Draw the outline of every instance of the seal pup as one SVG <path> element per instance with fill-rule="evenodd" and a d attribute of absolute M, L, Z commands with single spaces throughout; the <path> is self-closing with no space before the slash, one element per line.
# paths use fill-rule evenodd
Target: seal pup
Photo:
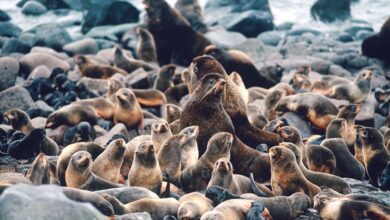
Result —
<path fill-rule="evenodd" d="M 177 212 L 178 220 L 196 219 L 201 217 L 204 213 L 213 209 L 212 201 L 199 192 L 193 192 L 185 195 L 180 198 L 179 201 L 180 205 Z"/>
<path fill-rule="evenodd" d="M 114 75 L 114 74 L 118 73 L 124 76 L 127 76 L 128 74 L 126 71 L 120 68 L 113 67 L 108 65 L 100 64 L 90 59 L 83 55 L 75 55 L 73 59 L 76 64 L 78 65 L 81 75 L 86 77 L 102 79 L 107 79 Z"/>
<path fill-rule="evenodd" d="M 181 152 L 181 170 L 185 170 L 184 169 L 193 165 L 198 161 L 199 157 L 199 152 L 197 142 L 196 140 L 199 134 L 199 126 L 191 126 L 186 128 L 179 132 L 179 134 L 183 134 L 187 136 L 187 140 Z"/>
<path fill-rule="evenodd" d="M 143 28 L 139 27 L 136 30 L 136 35 L 138 40 L 137 43 L 136 48 L 136 52 L 138 59 L 140 59 L 146 62 L 158 63 L 156 45 L 153 37 L 151 33 L 147 30 Z"/>

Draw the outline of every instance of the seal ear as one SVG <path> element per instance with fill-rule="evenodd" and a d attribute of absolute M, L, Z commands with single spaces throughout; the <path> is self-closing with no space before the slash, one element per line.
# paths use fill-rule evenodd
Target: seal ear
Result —
<path fill-rule="evenodd" d="M 87 58 L 85 56 L 81 55 L 78 55 L 74 57 L 74 62 L 75 60 L 76 64 L 83 64 L 87 62 Z"/>
<path fill-rule="evenodd" d="M 202 169 L 201 171 L 201 175 L 203 178 L 204 179 L 209 180 L 211 178 L 211 174 L 210 169 Z"/>

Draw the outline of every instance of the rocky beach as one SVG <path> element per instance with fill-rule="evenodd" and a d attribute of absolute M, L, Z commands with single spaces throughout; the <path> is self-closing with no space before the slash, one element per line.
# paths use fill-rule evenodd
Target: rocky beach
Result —
<path fill-rule="evenodd" d="M 0 0 L 0 219 L 271 219 L 390 219 L 390 4 L 385 0 L 315 0 L 305 1 L 291 0 L 181 0 L 175 1 L 155 0 Z M 293 158 L 285 161 L 296 175 L 278 169 L 287 154 Z M 295 196 L 306 201 L 297 206 Z M 339 184 L 346 186 L 345 192 L 338 191 Z M 277 205 L 287 203 L 290 211 Z M 292 139 L 287 131 L 297 131 Z M 308 192 L 307 183 L 314 189 Z"/>

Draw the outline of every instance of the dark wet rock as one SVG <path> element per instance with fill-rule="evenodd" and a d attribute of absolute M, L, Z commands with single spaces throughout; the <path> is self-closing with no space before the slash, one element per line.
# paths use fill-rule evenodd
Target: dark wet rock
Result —
<path fill-rule="evenodd" d="M 239 1 L 223 0 L 211 0 L 207 2 L 205 8 L 206 22 L 210 25 L 220 25 L 230 31 L 240 32 L 248 37 L 255 37 L 262 32 L 274 29 L 273 17 L 269 7 L 268 0 L 243 0 Z"/>
<path fill-rule="evenodd" d="M 230 48 L 234 45 L 244 42 L 246 39 L 246 37 L 240 33 L 236 32 L 232 32 L 223 30 L 217 30 L 215 31 L 211 31 L 206 33 L 205 36 L 208 39 L 212 42 L 212 44 L 218 46 L 216 47 L 225 48 Z"/>
<path fill-rule="evenodd" d="M 146 212 L 140 212 L 138 213 L 131 213 L 118 216 L 115 216 L 115 220 L 152 220 L 152 218 L 150 214 Z"/>
<path fill-rule="evenodd" d="M 266 31 L 268 32 L 264 32 L 257 36 L 257 39 L 261 40 L 264 44 L 272 46 L 277 46 L 282 39 L 283 33 L 276 31 Z"/>
<path fill-rule="evenodd" d="M 24 54 L 29 52 L 31 48 L 28 44 L 24 43 L 22 40 L 14 38 L 10 38 L 12 39 L 7 40 L 3 46 L 1 50 L 1 53 L 4 54 L 18 53 L 22 53 Z"/>
<path fill-rule="evenodd" d="M 26 14 L 27 15 L 39 15 L 43 14 L 47 12 L 47 10 L 46 6 L 41 3 L 37 1 L 32 0 L 25 3 L 22 8 L 22 13 Z"/>
<path fill-rule="evenodd" d="M 306 138 L 312 135 L 312 130 L 308 121 L 303 119 L 298 115 L 294 113 L 290 112 L 286 112 L 288 113 L 284 113 L 279 119 L 281 119 L 286 122 L 287 122 L 287 125 L 290 126 L 297 128 L 300 132 L 302 137 L 305 138 Z"/>
<path fill-rule="evenodd" d="M 126 77 L 126 86 L 129 87 L 139 89 L 145 89 L 150 88 L 149 78 L 151 73 L 149 72 L 144 71 L 141 67 L 130 74 Z"/>
<path fill-rule="evenodd" d="M 115 135 L 120 134 L 124 135 L 127 139 L 129 139 L 129 135 L 126 126 L 122 123 L 118 123 L 108 132 L 102 136 L 99 137 L 94 140 L 94 144 L 95 143 L 101 146 L 105 146 L 110 139 Z"/>
<path fill-rule="evenodd" d="M 82 29 L 83 33 L 87 32 L 92 28 L 96 26 L 103 25 L 113 25 L 125 23 L 134 23 L 138 22 L 139 16 L 139 12 L 137 8 L 133 6 L 130 2 L 125 1 L 109 0 L 105 1 L 95 0 L 91 0 L 87 7 L 91 10 L 88 10 L 86 14 L 82 25 Z"/>
<path fill-rule="evenodd" d="M 19 72 L 19 63 L 16 59 L 9 57 L 3 57 L 1 58 L 0 59 L 0 91 L 2 91 L 10 87 L 15 85 L 16 79 Z"/>
<path fill-rule="evenodd" d="M 90 38 L 87 38 L 77 41 L 64 45 L 63 50 L 69 54 L 71 55 L 80 54 L 96 54 L 99 50 L 99 49 L 98 45 L 94 39 Z"/>
<path fill-rule="evenodd" d="M 62 50 L 63 46 L 66 44 L 70 43 L 72 40 L 69 34 L 65 29 L 63 26 L 53 23 L 46 23 L 34 27 L 33 29 L 29 30 L 29 32 L 33 33 L 36 35 L 35 42 L 34 46 L 43 46 L 51 48 L 58 51 Z"/>
<path fill-rule="evenodd" d="M 1 92 L 0 93 L 0 112 L 4 112 L 10 109 L 15 108 L 19 108 L 23 110 L 26 110 L 31 107 L 35 107 L 35 104 L 29 93 L 25 88 L 19 86 L 15 86 L 10 88 L 9 88 Z"/>
<path fill-rule="evenodd" d="M 81 10 L 85 8 L 85 2 L 87 1 L 73 0 L 62 0 L 65 4 L 65 5 L 74 10 Z"/>
<path fill-rule="evenodd" d="M 311 8 L 311 14 L 314 19 L 319 20 L 323 22 L 334 22 L 338 20 L 345 20 L 351 17 L 350 0 L 317 0 Z"/>
<path fill-rule="evenodd" d="M 5 11 L 1 10 L 0 11 L 0 22 L 7 21 L 11 20 L 11 18 Z"/>
<path fill-rule="evenodd" d="M 59 186 L 51 185 L 34 186 L 23 184 L 19 184 L 7 188 L 0 197 L 1 204 L 0 211 L 2 218 L 11 220 L 15 219 L 62 219 L 66 220 L 81 219 L 106 219 L 106 217 L 90 204 L 77 202 L 71 200 L 66 197 Z"/>
<path fill-rule="evenodd" d="M 349 34 L 345 32 L 343 32 L 339 34 L 336 38 L 336 40 L 340 41 L 341 42 L 352 42 L 354 40 L 352 36 Z"/>
<path fill-rule="evenodd" d="M 21 33 L 22 32 L 21 28 L 20 28 L 14 24 L 10 22 L 6 21 L 4 22 L 0 22 L 0 36 L 9 37 L 18 37 Z"/>

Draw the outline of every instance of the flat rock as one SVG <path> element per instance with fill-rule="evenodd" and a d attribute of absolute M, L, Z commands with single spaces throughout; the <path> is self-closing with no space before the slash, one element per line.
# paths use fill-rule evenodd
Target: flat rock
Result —
<path fill-rule="evenodd" d="M 244 42 L 246 39 L 246 37 L 242 34 L 237 32 L 233 32 L 222 30 L 217 30 L 215 31 L 211 31 L 206 33 L 205 36 L 207 38 L 212 42 L 212 44 L 216 45 L 216 46 L 221 48 L 225 48 L 229 49 L 230 48 L 234 45 Z"/>
<path fill-rule="evenodd" d="M 51 48 L 60 51 L 63 47 L 65 45 L 71 42 L 72 40 L 69 34 L 64 27 L 58 24 L 52 23 L 44 23 L 46 24 L 41 24 L 36 26 L 30 30 L 28 31 L 35 34 L 36 36 L 35 42 L 35 46 L 43 46 Z"/>
<path fill-rule="evenodd" d="M 49 78 L 51 74 L 51 73 L 50 69 L 46 66 L 45 65 L 41 65 L 34 68 L 34 69 L 27 78 L 32 80 L 38 78 Z"/>
<path fill-rule="evenodd" d="M 15 58 L 9 57 L 3 57 L 1 58 L 0 59 L 0 91 L 2 91 L 10 87 L 15 85 L 16 79 L 19 72 L 19 63 Z"/>
<path fill-rule="evenodd" d="M 104 94 L 108 91 L 108 87 L 107 80 L 101 79 L 96 79 L 87 77 L 83 77 L 79 80 L 79 84 L 80 83 L 84 84 L 87 88 L 87 89 L 91 90 L 96 91 L 100 94 Z"/>
<path fill-rule="evenodd" d="M 150 214 L 146 212 L 141 212 L 137 213 L 131 213 L 118 216 L 115 216 L 115 220 L 153 220 Z"/>
<path fill-rule="evenodd" d="M 87 38 L 77 41 L 64 45 L 63 50 L 69 54 L 71 55 L 80 54 L 96 54 L 99 50 L 99 49 L 98 45 L 94 39 L 90 38 Z"/>
<path fill-rule="evenodd" d="M 63 70 L 67 71 L 71 68 L 70 67 L 68 63 L 50 54 L 41 52 L 32 52 L 22 57 L 19 61 L 21 66 L 21 70 L 25 73 L 30 74 L 35 68 L 39 66 L 44 65 L 51 71 L 56 68 L 58 67 L 63 69 Z"/>
<path fill-rule="evenodd" d="M 35 104 L 29 93 L 25 88 L 19 86 L 15 86 L 10 88 L 9 88 L 1 92 L 0 93 L 0 112 L 4 113 L 6 111 L 13 108 L 19 108 L 25 111 L 26 110 L 31 107 L 35 107 Z"/>

